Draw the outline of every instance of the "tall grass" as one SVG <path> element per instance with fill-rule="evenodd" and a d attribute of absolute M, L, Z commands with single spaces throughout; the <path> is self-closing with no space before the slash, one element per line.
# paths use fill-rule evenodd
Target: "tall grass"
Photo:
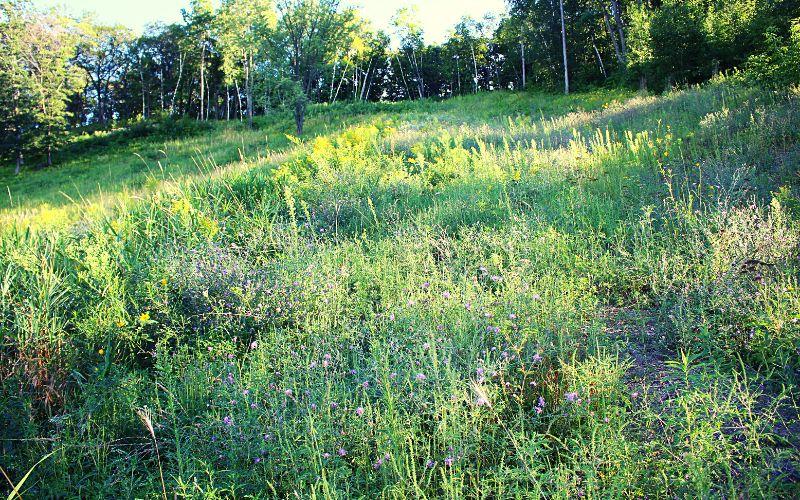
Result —
<path fill-rule="evenodd" d="M 110 176 L 104 208 L 84 190 L 82 201 L 56 209 L 52 188 L 33 189 L 6 211 L 0 244 L 0 281 L 2 464 L 17 479 L 44 455 L 56 449 L 48 468 L 37 468 L 24 484 L 34 496 L 353 497 L 753 497 L 798 495 L 797 397 L 799 332 L 797 172 L 800 96 L 790 91 L 776 94 L 719 82 L 657 97 L 603 92 L 567 97 L 515 94 L 479 95 L 438 103 L 319 107 L 312 116 L 312 138 L 261 140 L 264 131 L 291 127 L 288 117 L 270 117 L 254 132 L 222 126 L 170 146 L 186 153 L 173 175 Z M 43 220 L 43 202 L 59 213 L 57 225 Z M 98 173 L 114 168 L 90 151 Z M 145 429 L 136 409 L 150 408 Z M 149 185 L 147 191 L 126 191 L 138 181 Z"/>

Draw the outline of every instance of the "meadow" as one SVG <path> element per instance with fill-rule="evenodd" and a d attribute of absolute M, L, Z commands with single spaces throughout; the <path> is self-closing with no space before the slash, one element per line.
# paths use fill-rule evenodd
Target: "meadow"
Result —
<path fill-rule="evenodd" d="M 238 123 L 216 123 L 76 142 L 65 165 L 0 180 L 0 459 L 0 490 L 33 498 L 385 498 L 752 498 L 800 496 L 800 283 L 800 178 L 800 92 L 756 89 L 720 78 L 703 86 L 655 95 L 601 89 L 567 96 L 505 92 L 401 103 L 316 105 L 310 108 L 305 138 L 292 138 L 293 120 L 286 112 L 259 118 L 253 131 Z"/>

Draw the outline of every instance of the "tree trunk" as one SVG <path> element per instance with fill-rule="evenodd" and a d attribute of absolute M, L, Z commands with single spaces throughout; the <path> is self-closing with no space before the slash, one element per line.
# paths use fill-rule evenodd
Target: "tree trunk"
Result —
<path fill-rule="evenodd" d="M 252 84 L 252 67 L 252 55 L 250 54 L 246 56 L 245 74 L 246 84 L 247 114 L 248 112 L 248 124 L 249 128 L 253 129 L 253 107 Z"/>
<path fill-rule="evenodd" d="M 477 94 L 478 90 L 478 80 L 477 65 L 475 53 L 473 44 L 470 44 L 472 59 L 473 59 L 474 73 L 474 93 Z"/>
<path fill-rule="evenodd" d="M 569 85 L 568 64 L 567 53 L 566 36 L 563 5 L 563 0 L 559 0 L 561 22 L 562 34 L 562 50 L 563 54 L 564 76 L 565 94 L 569 95 Z"/>
<path fill-rule="evenodd" d="M 595 43 L 593 42 L 592 44 L 593 48 L 598 60 L 599 66 L 599 67 L 604 78 L 607 78 L 607 76 L 602 58 L 597 47 Z"/>
<path fill-rule="evenodd" d="M 147 116 L 146 115 L 146 98 L 143 68 L 141 57 L 139 57 L 139 65 L 140 81 L 142 89 L 141 92 L 142 96 L 142 118 L 146 120 Z"/>
<path fill-rule="evenodd" d="M 522 85 L 523 91 L 526 87 L 526 70 L 525 49 L 524 42 L 520 42 L 521 53 Z"/>
<path fill-rule="evenodd" d="M 200 80 L 199 84 L 200 90 L 200 105 L 199 118 L 202 122 L 204 116 L 205 96 L 204 91 L 205 93 L 204 65 L 205 67 L 205 44 L 204 41 L 201 50 L 200 73 Z"/>
<path fill-rule="evenodd" d="M 607 31 L 612 42 L 616 57 L 620 65 L 624 65 L 625 61 L 621 51 L 619 45 L 615 32 L 612 28 L 610 22 L 608 13 L 604 5 L 603 7 L 603 13 L 604 23 Z"/>
<path fill-rule="evenodd" d="M 336 73 L 336 69 L 338 65 L 338 55 L 336 60 L 333 66 L 333 70 L 331 83 L 329 97 L 329 103 L 333 103 L 333 96 L 335 81 Z"/>
<path fill-rule="evenodd" d="M 294 109 L 294 113 L 296 124 L 296 128 L 298 137 L 302 136 L 303 132 L 306 107 L 306 103 L 304 97 L 295 98 Z"/>
<path fill-rule="evenodd" d="M 183 70 L 184 64 L 184 56 L 182 52 L 179 52 L 179 73 L 175 89 L 173 95 L 170 114 L 174 116 L 175 112 L 176 100 L 180 85 L 182 77 Z"/>
<path fill-rule="evenodd" d="M 401 76 L 409 99 L 413 99 L 410 92 L 402 67 L 402 64 L 399 58 L 399 55 L 395 54 L 396 59 L 398 64 Z"/>
<path fill-rule="evenodd" d="M 611 0 L 612 10 L 615 21 L 616 27 L 619 35 L 620 47 L 621 52 L 624 60 L 627 62 L 627 49 L 621 12 L 621 8 L 619 0 Z"/>
<path fill-rule="evenodd" d="M 238 80 L 235 82 L 238 105 L 239 112 L 240 118 L 240 122 L 243 121 L 244 110 L 243 107 L 241 96 L 241 92 L 239 87 Z"/>
<path fill-rule="evenodd" d="M 338 97 L 338 94 L 340 90 L 346 75 L 349 68 L 350 63 L 349 60 L 343 72 L 336 90 L 335 95 L 334 93 L 331 103 L 335 103 Z"/>

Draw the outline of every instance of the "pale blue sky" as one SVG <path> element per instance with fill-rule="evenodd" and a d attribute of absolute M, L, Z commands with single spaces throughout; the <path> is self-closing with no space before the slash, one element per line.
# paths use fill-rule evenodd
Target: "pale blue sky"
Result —
<path fill-rule="evenodd" d="M 462 16 L 467 15 L 479 18 L 488 12 L 500 13 L 505 11 L 505 0 L 343 0 L 344 4 L 360 6 L 364 16 L 371 20 L 376 28 L 383 29 L 388 27 L 390 18 L 399 8 L 413 5 L 417 5 L 420 16 L 419 20 L 425 29 L 426 42 L 440 42 L 445 38 L 446 34 Z M 188 0 L 34 0 L 37 5 L 44 6 L 61 5 L 74 14 L 80 14 L 84 12 L 94 12 L 101 22 L 124 24 L 139 32 L 145 24 L 154 21 L 175 22 L 181 19 L 180 10 L 188 5 Z"/>

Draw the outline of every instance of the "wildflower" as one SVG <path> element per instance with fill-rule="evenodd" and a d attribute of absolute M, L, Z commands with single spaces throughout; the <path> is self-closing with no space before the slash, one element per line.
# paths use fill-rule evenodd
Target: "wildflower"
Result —
<path fill-rule="evenodd" d="M 431 459 L 428 459 L 425 464 L 426 468 L 430 469 L 434 467 L 436 464 L 436 462 Z"/>
<path fill-rule="evenodd" d="M 141 324 L 145 324 L 149 322 L 151 317 L 150 318 L 150 314 L 147 312 L 143 312 L 139 317 L 139 321 Z"/>
<path fill-rule="evenodd" d="M 369 387 L 369 381 L 365 381 L 362 383 L 362 387 L 365 389 L 368 389 Z"/>
<path fill-rule="evenodd" d="M 631 395 L 633 399 L 634 399 L 638 398 L 639 394 L 638 391 L 634 391 Z"/>
<path fill-rule="evenodd" d="M 293 393 L 294 392 L 290 389 L 286 389 L 284 392 L 287 397 L 291 397 Z"/>
<path fill-rule="evenodd" d="M 102 348 L 101 347 L 98 351 L 98 354 L 102 356 L 103 355 L 105 354 L 105 350 Z"/>
<path fill-rule="evenodd" d="M 445 299 L 450 299 L 451 297 L 451 296 L 450 292 L 446 291 L 442 293 L 442 297 Z"/>
<path fill-rule="evenodd" d="M 341 457 L 343 457 L 347 455 L 347 453 L 346 449 L 342 448 L 340 448 L 337 453 Z"/>
<path fill-rule="evenodd" d="M 326 459 L 330 458 L 331 457 L 330 453 L 325 452 L 325 453 L 322 454 L 322 457 Z"/>
<path fill-rule="evenodd" d="M 356 413 L 358 416 L 362 416 L 364 413 L 364 409 L 363 407 L 359 407 L 356 409 Z"/>
<path fill-rule="evenodd" d="M 261 462 L 261 458 L 260 457 L 256 457 L 255 459 L 254 457 L 254 463 L 256 463 L 256 464 Z"/>
<path fill-rule="evenodd" d="M 337 409 L 338 407 L 338 403 L 334 402 L 331 402 L 330 404 L 330 408 L 333 409 Z"/>
<path fill-rule="evenodd" d="M 452 466 L 454 462 L 454 458 L 448 456 L 444 461 L 445 466 L 449 467 L 453 467 Z"/>
<path fill-rule="evenodd" d="M 165 278 L 164 277 L 161 281 L 161 285 L 163 286 L 167 286 L 168 282 L 169 281 Z"/>
<path fill-rule="evenodd" d="M 541 362 L 542 358 L 542 357 L 539 353 L 535 353 L 533 357 L 532 356 L 532 360 L 534 363 L 538 363 Z"/>
<path fill-rule="evenodd" d="M 251 350 L 253 350 L 257 348 L 258 346 L 258 342 L 256 341 L 252 341 L 250 345 Z"/>
<path fill-rule="evenodd" d="M 225 416 L 223 419 L 223 423 L 227 426 L 229 427 L 233 426 L 233 421 L 232 417 L 228 416 Z"/>
<path fill-rule="evenodd" d="M 668 157 L 669 155 L 669 151 L 664 151 L 664 157 Z"/>
<path fill-rule="evenodd" d="M 423 347 L 423 350 L 428 350 L 430 347 L 430 343 L 426 342 L 425 342 L 422 347 Z"/>
<path fill-rule="evenodd" d="M 426 375 L 422 373 L 418 373 L 416 376 L 416 379 L 419 381 L 423 381 L 427 379 Z"/>
<path fill-rule="evenodd" d="M 576 392 L 570 392 L 565 394 L 565 398 L 567 401 L 572 403 L 577 401 L 578 399 L 578 393 Z"/>
<path fill-rule="evenodd" d="M 122 319 L 118 319 L 116 323 L 117 327 L 122 328 L 125 326 L 126 326 L 126 322 Z"/>

